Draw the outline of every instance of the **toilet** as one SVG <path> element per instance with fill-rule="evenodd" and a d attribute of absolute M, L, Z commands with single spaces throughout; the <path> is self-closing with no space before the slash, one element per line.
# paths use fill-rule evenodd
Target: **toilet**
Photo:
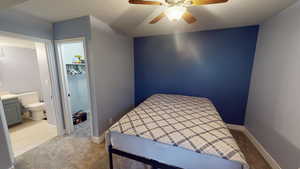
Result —
<path fill-rule="evenodd" d="M 28 115 L 30 119 L 37 121 L 42 120 L 45 118 L 44 111 L 44 107 L 45 103 L 39 101 L 39 97 L 38 92 L 27 92 L 29 93 L 24 93 L 19 95 L 18 97 L 21 103 L 26 110 L 29 111 L 29 115 Z"/>

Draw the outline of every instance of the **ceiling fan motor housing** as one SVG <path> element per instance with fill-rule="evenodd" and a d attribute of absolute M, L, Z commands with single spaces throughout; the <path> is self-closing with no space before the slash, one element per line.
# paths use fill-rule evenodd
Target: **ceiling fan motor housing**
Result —
<path fill-rule="evenodd" d="M 177 3 L 181 0 L 165 0 L 166 3 L 171 4 Z"/>
<path fill-rule="evenodd" d="M 192 1 L 182 0 L 165 0 L 166 3 L 172 6 L 175 5 L 191 5 L 192 3 Z"/>

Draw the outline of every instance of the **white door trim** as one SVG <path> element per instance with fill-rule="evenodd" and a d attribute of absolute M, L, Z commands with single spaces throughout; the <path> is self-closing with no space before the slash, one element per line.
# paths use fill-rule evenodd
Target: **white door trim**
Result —
<path fill-rule="evenodd" d="M 1 99 L 0 100 L 0 118 L 3 125 L 5 137 L 6 141 L 8 145 L 8 149 L 11 161 L 13 166 L 14 166 L 15 162 L 14 154 L 13 152 L 12 145 L 10 140 L 8 126 L 6 125 L 7 123 L 4 111 L 3 106 Z"/>
<path fill-rule="evenodd" d="M 61 49 L 61 44 L 65 41 L 55 41 L 56 50 L 57 58 L 58 69 L 59 73 L 60 85 L 62 102 L 63 114 L 65 120 L 64 121 L 66 132 L 66 134 L 70 135 L 74 130 L 74 127 L 72 121 L 72 116 L 70 103 L 69 90 L 67 79 L 67 74 L 65 70 L 64 63 L 62 56 Z"/>
<path fill-rule="evenodd" d="M 86 72 L 87 77 L 88 89 L 87 89 L 89 93 L 89 106 L 91 110 L 90 116 L 91 118 L 90 124 L 91 132 L 91 136 L 93 136 L 93 120 L 94 114 L 92 103 L 91 83 L 90 78 L 89 57 L 87 51 L 87 42 L 85 37 L 81 37 L 77 38 L 73 38 L 69 39 L 57 40 L 55 42 L 56 49 L 56 53 L 58 58 L 59 72 L 60 72 L 59 77 L 61 82 L 60 85 L 62 97 L 62 101 L 63 107 L 67 134 L 71 134 L 74 130 L 74 128 L 72 118 L 72 114 L 70 104 L 70 100 L 68 96 L 68 92 L 69 90 L 67 81 L 66 77 L 67 77 L 64 66 L 60 46 L 63 43 L 83 41 L 83 43 L 85 58 L 86 69 L 87 73 Z"/>
<path fill-rule="evenodd" d="M 51 83 L 52 91 L 52 100 L 56 114 L 56 119 L 58 131 L 58 135 L 61 136 L 65 134 L 66 133 L 65 128 L 63 117 L 62 101 L 60 95 L 61 95 L 60 92 L 58 77 L 57 65 L 55 57 L 55 53 L 52 41 L 50 41 L 50 40 L 46 42 L 46 48 L 48 56 L 48 60 Z"/>

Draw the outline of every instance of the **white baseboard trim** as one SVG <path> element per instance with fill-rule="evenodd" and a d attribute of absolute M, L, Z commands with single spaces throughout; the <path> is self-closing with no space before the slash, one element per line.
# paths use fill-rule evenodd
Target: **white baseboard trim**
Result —
<path fill-rule="evenodd" d="M 230 129 L 239 131 L 244 132 L 246 129 L 244 126 L 240 125 L 231 124 L 227 124 L 227 127 Z"/>
<path fill-rule="evenodd" d="M 105 135 L 102 135 L 98 137 L 92 136 L 92 138 L 91 138 L 94 143 L 99 144 L 105 141 Z"/>
<path fill-rule="evenodd" d="M 266 150 L 262 145 L 251 133 L 246 127 L 244 133 L 255 146 L 264 158 L 269 164 L 272 168 L 273 169 L 281 169 L 281 168 L 277 162 Z"/>
<path fill-rule="evenodd" d="M 251 133 L 245 126 L 237 125 L 227 124 L 228 128 L 233 130 L 237 130 L 243 132 L 248 138 L 257 149 L 267 162 L 272 168 L 273 169 L 281 169 L 281 168 L 274 158 L 273 158 L 259 142 Z"/>

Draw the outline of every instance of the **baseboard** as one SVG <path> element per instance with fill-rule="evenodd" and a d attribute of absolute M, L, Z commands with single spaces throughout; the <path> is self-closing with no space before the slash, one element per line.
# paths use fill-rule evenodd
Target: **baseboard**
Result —
<path fill-rule="evenodd" d="M 105 135 L 102 135 L 98 137 L 92 136 L 92 138 L 91 138 L 94 143 L 99 144 L 104 142 L 105 140 Z"/>
<path fill-rule="evenodd" d="M 230 129 L 239 131 L 244 132 L 246 129 L 244 126 L 240 125 L 231 124 L 227 124 L 227 127 Z"/>
<path fill-rule="evenodd" d="M 255 146 L 264 158 L 272 168 L 273 169 L 281 169 L 281 168 L 274 158 L 270 155 L 262 145 L 251 133 L 246 127 L 244 133 Z"/>
<path fill-rule="evenodd" d="M 248 138 L 257 149 L 267 162 L 272 168 L 273 169 L 281 169 L 281 168 L 274 158 L 273 158 L 259 142 L 251 133 L 245 126 L 239 125 L 227 124 L 228 128 L 233 130 L 237 130 L 243 132 Z"/>

